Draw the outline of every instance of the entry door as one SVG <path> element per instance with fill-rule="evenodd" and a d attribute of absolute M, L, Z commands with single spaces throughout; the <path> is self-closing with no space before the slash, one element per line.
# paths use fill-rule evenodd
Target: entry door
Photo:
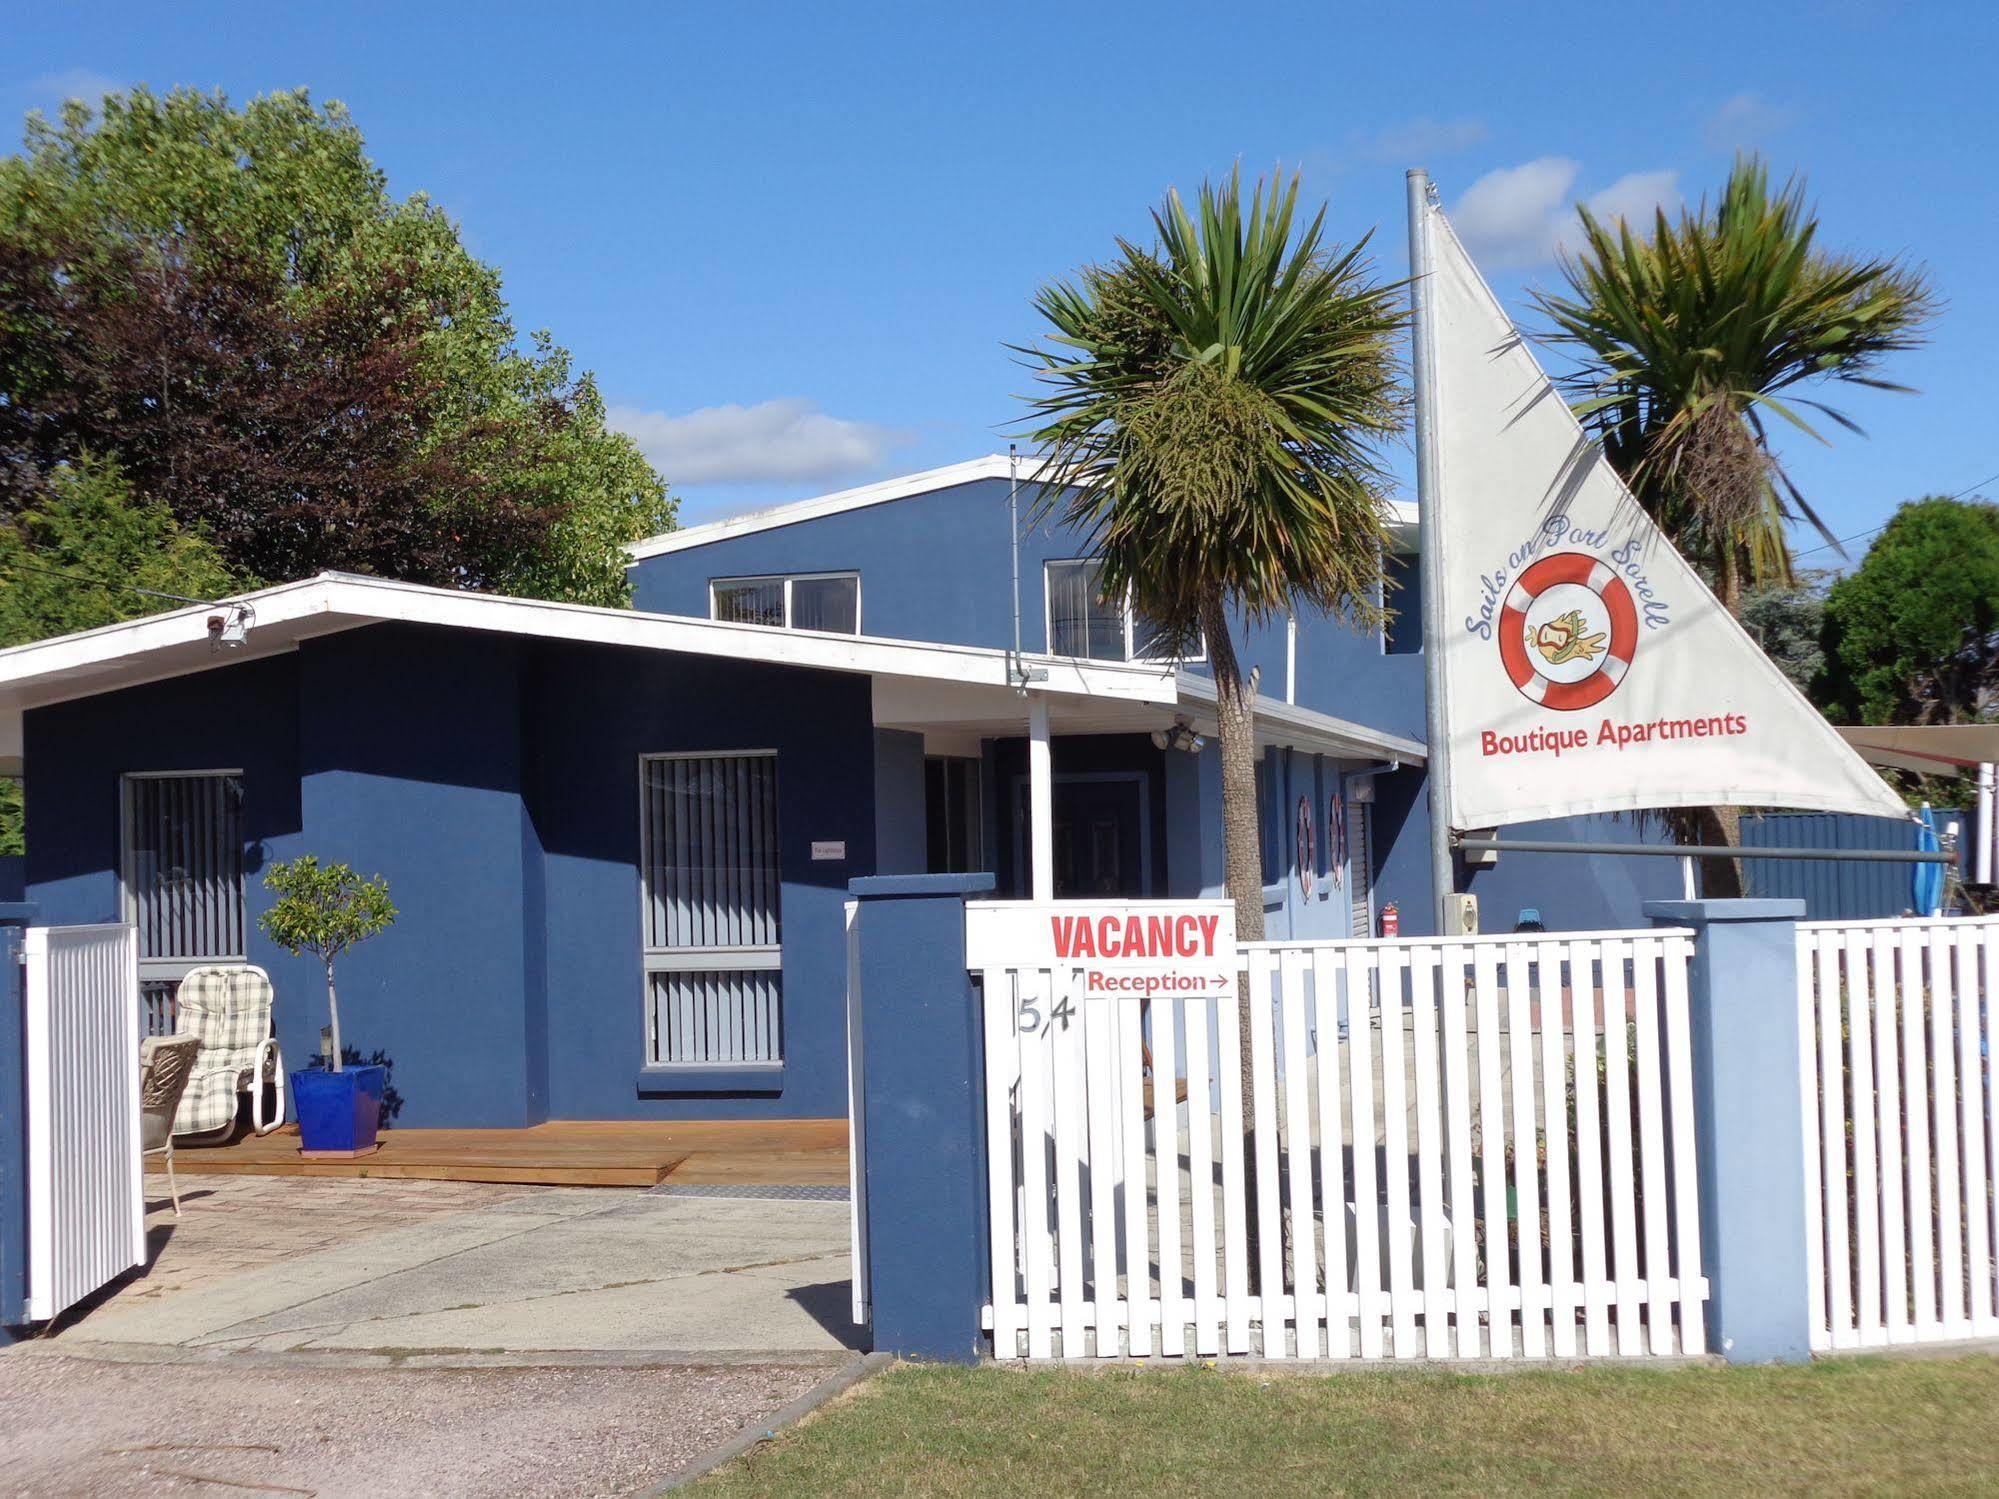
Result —
<path fill-rule="evenodd" d="M 1143 898 L 1151 894 L 1148 786 L 1144 775 L 1112 773 L 1101 775 L 1055 775 L 1052 790 L 1054 893 L 1057 898 Z M 1015 778 L 1015 887 L 1018 895 L 1031 894 L 1031 833 L 1026 780 Z"/>
<path fill-rule="evenodd" d="M 123 874 L 125 918 L 137 927 L 142 1015 L 148 1034 L 165 1034 L 174 1030 L 173 998 L 185 973 L 201 964 L 245 962 L 241 776 L 233 770 L 185 774 L 128 774 L 123 783 Z"/>

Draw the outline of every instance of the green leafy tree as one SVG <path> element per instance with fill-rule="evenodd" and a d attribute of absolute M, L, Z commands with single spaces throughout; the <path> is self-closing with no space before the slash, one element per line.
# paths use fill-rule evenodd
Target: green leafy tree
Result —
<path fill-rule="evenodd" d="M 181 526 L 208 536 L 233 574 L 277 582 L 333 567 L 534 596 L 621 604 L 627 597 L 620 544 L 672 526 L 675 504 L 631 440 L 608 430 L 599 392 L 547 335 L 517 336 L 495 270 L 467 252 L 447 215 L 421 195 L 395 200 L 341 105 L 316 106 L 304 91 L 269 95 L 234 109 L 221 95 L 140 90 L 107 96 L 97 113 L 73 101 L 55 123 L 30 114 L 22 153 L 0 161 L 0 521 L 31 508 L 62 467 L 95 452 L 116 461 L 136 494 L 165 505 Z"/>
<path fill-rule="evenodd" d="M 1824 616 L 1826 583 L 1823 572 L 1800 572 L 1791 583 L 1767 584 L 1753 588 L 1744 594 L 1739 617 L 1749 634 L 1787 677 L 1808 696 L 1815 694 L 1825 661 L 1821 640 Z"/>
<path fill-rule="evenodd" d="M 1823 694 L 1839 717 L 1868 724 L 1935 724 L 1990 719 L 1999 687 L 1999 505 L 1932 496 L 1904 504 L 1876 537 L 1856 570 L 1832 584 L 1825 607 Z"/>
<path fill-rule="evenodd" d="M 201 532 L 181 527 L 166 505 L 137 498 L 115 461 L 86 454 L 55 469 L 0 531 L 0 647 L 113 623 L 178 604 L 160 593 L 205 600 L 236 590 L 246 581 L 233 578 L 213 544 Z M 0 780 L 0 854 L 20 854 L 24 849 L 21 788 L 17 780 Z"/>
<path fill-rule="evenodd" d="M 1613 464 L 1677 548 L 1706 573 L 1724 606 L 1738 615 L 1749 583 L 1789 583 L 1793 571 L 1786 526 L 1795 513 L 1832 538 L 1770 445 L 1772 418 L 1822 442 L 1808 411 L 1858 433 L 1852 421 L 1806 391 L 1832 382 L 1899 390 L 1878 373 L 1890 356 L 1921 344 L 1935 305 L 1922 273 L 1894 258 L 1852 256 L 1820 248 L 1818 218 L 1798 178 L 1773 191 L 1764 162 L 1741 157 L 1718 198 L 1670 218 L 1659 209 L 1648 237 L 1622 221 L 1607 224 L 1579 205 L 1585 243 L 1561 262 L 1567 293 L 1538 296 L 1556 342 L 1576 354 L 1580 366 L 1570 380 L 1577 413 L 1593 426 Z M 1684 841 L 1738 845 L 1739 812 L 1718 806 L 1668 815 Z M 1703 862 L 1704 890 L 1713 897 L 1742 893 L 1739 862 L 1719 857 Z"/>
<path fill-rule="evenodd" d="M 1242 940 L 1260 940 L 1264 931 L 1254 757 L 1254 679 L 1243 671 L 1232 639 L 1232 614 L 1257 622 L 1300 603 L 1378 623 L 1386 528 L 1381 445 L 1404 424 L 1394 342 L 1405 321 L 1398 286 L 1378 282 L 1361 243 L 1345 248 L 1327 242 L 1323 209 L 1302 225 L 1297 218 L 1298 182 L 1256 188 L 1245 205 L 1239 171 L 1220 186 L 1204 185 L 1192 212 L 1175 191 L 1153 215 L 1155 248 L 1118 240 L 1118 257 L 1039 291 L 1033 304 L 1052 330 L 1046 344 L 1027 350 L 1042 388 L 1032 399 L 1034 437 L 1048 451 L 1051 479 L 1038 493 L 1037 515 L 1060 514 L 1101 558 L 1105 600 L 1130 600 L 1169 644 L 1204 642 L 1216 684 L 1227 887 Z M 1245 1004 L 1243 1067 L 1250 1065 Z"/>
<path fill-rule="evenodd" d="M 259 918 L 259 926 L 269 938 L 294 956 L 309 953 L 322 961 L 326 978 L 331 1029 L 333 1071 L 342 1070 L 342 1041 L 334 978 L 334 960 L 355 945 L 385 930 L 398 917 L 383 877 L 363 878 L 345 863 L 323 864 L 311 854 L 272 865 L 263 882 L 278 898 Z"/>

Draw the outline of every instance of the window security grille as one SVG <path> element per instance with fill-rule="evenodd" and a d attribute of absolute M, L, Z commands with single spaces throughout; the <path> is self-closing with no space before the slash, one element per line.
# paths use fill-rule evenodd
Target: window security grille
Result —
<path fill-rule="evenodd" d="M 236 773 L 133 774 L 123 781 L 123 866 L 126 915 L 138 929 L 142 1018 L 149 1035 L 171 1032 L 174 1019 L 173 997 L 185 972 L 204 963 L 245 961 L 243 872 L 242 781 Z"/>
<path fill-rule="evenodd" d="M 781 1012 L 780 885 L 775 754 L 650 755 L 641 761 L 643 928 L 649 1062 L 656 1065 L 779 1061 L 782 1057 Z"/>

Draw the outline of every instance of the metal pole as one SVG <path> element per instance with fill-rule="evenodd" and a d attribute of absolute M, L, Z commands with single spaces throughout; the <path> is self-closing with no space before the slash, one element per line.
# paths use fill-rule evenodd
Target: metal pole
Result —
<path fill-rule="evenodd" d="M 1974 820 L 1972 875 L 1974 882 L 1981 884 L 1993 884 L 1993 854 L 1995 839 L 1995 766 L 1988 762 L 1978 766 L 1976 815 Z"/>
<path fill-rule="evenodd" d="M 1434 267 L 1430 234 L 1431 186 L 1426 171 L 1412 168 L 1407 174 L 1409 237 L 1412 374 L 1426 700 L 1427 777 L 1434 914 L 1440 934 L 1456 930 L 1453 896 L 1456 884 L 1449 809 L 1449 748 L 1445 721 L 1442 494 L 1437 469 L 1433 338 L 1428 281 Z"/>
<path fill-rule="evenodd" d="M 1036 692 L 1031 695 L 1029 703 L 1029 797 L 1030 817 L 1031 899 L 1040 902 L 1053 901 L 1052 764 L 1051 756 L 1049 702 L 1046 693 Z"/>

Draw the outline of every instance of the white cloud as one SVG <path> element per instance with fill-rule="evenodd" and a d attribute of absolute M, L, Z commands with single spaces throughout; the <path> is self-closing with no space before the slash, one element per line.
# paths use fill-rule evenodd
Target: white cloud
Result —
<path fill-rule="evenodd" d="M 1795 111 L 1772 103 L 1758 93 L 1751 91 L 1736 94 L 1721 105 L 1704 121 L 1702 128 L 1703 139 L 1711 150 L 1726 152 L 1756 145 L 1789 127 L 1796 119 Z"/>
<path fill-rule="evenodd" d="M 1467 246 L 1482 263 L 1494 268 L 1523 268 L 1544 264 L 1579 237 L 1579 222 L 1574 212 L 1580 164 L 1568 158 L 1550 156 L 1485 174 L 1467 189 L 1451 212 L 1452 221 Z M 1588 198 L 1590 209 L 1601 218 L 1643 221 L 1658 205 L 1678 202 L 1678 173 L 1668 170 L 1629 173 Z"/>
<path fill-rule="evenodd" d="M 886 427 L 826 415 L 812 400 L 784 398 L 747 405 L 721 405 L 676 415 L 624 406 L 610 407 L 607 424 L 631 437 L 671 484 L 718 484 L 789 480 L 824 480 L 862 473 L 876 466 L 890 451 L 910 440 L 909 435 Z"/>
<path fill-rule="evenodd" d="M 1464 150 L 1486 138 L 1489 132 L 1486 122 L 1470 118 L 1446 121 L 1425 116 L 1375 131 L 1356 131 L 1349 138 L 1349 148 L 1366 160 L 1395 162 L 1408 166 L 1421 165 L 1425 159 L 1445 156 Z"/>
<path fill-rule="evenodd" d="M 80 99 L 96 110 L 105 94 L 122 91 L 124 86 L 119 80 L 89 69 L 74 68 L 35 77 L 26 87 L 33 96 L 59 105 L 71 98 Z"/>
<path fill-rule="evenodd" d="M 1551 156 L 1487 173 L 1467 188 L 1451 213 L 1451 221 L 1468 248 L 1484 263 L 1498 268 L 1540 264 L 1553 256 L 1571 200 L 1571 190 L 1580 170 L 1579 162 Z"/>

